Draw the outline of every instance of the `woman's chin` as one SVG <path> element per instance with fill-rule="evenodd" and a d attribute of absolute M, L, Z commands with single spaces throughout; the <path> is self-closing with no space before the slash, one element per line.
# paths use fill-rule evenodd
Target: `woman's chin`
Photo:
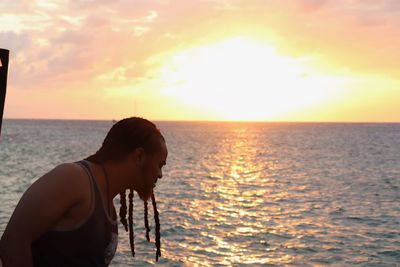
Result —
<path fill-rule="evenodd" d="M 153 189 L 149 189 L 151 190 L 147 190 L 146 192 L 142 191 L 137 192 L 141 200 L 142 199 L 144 201 L 148 201 L 150 199 L 153 192 Z"/>

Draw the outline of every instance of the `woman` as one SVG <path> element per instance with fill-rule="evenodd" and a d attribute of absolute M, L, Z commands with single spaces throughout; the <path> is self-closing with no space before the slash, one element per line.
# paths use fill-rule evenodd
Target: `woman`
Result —
<path fill-rule="evenodd" d="M 0 242 L 0 255 L 4 266 L 108 266 L 116 250 L 117 238 L 117 221 L 113 200 L 117 193 L 121 195 L 120 219 L 127 231 L 125 190 L 129 189 L 129 230 L 132 253 L 134 256 L 132 216 L 132 205 L 133 191 L 136 191 L 145 203 L 145 210 L 146 234 L 148 238 L 147 207 L 147 199 L 152 199 L 156 224 L 156 242 L 157 248 L 156 259 L 160 256 L 160 240 L 158 216 L 153 190 L 158 179 L 162 177 L 162 167 L 166 164 L 167 154 L 167 148 L 163 136 L 153 123 L 145 119 L 133 117 L 121 120 L 114 125 L 108 133 L 101 147 L 95 154 L 80 162 L 61 164 L 40 178 L 31 185 L 21 198 L 8 224 Z"/>

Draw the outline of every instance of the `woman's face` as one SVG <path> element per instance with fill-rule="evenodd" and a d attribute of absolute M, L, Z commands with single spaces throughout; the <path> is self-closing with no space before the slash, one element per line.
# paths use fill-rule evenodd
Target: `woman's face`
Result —
<path fill-rule="evenodd" d="M 141 199 L 146 201 L 150 198 L 154 188 L 158 179 L 162 178 L 162 168 L 166 163 L 168 153 L 166 145 L 164 141 L 160 137 L 160 148 L 158 152 L 151 154 L 146 155 L 144 162 L 141 169 L 139 180 L 137 184 L 134 189 L 137 191 Z"/>

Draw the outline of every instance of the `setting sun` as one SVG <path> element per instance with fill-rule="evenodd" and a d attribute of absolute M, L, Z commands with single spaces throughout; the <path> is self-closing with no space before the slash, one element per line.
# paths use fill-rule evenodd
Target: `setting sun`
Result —
<path fill-rule="evenodd" d="M 175 55 L 170 63 L 169 61 L 162 70 L 162 75 L 164 86 L 163 93 L 177 97 L 185 103 L 189 103 L 194 106 L 205 108 L 214 113 L 217 118 L 225 120 L 255 120 L 276 119 L 285 114 L 307 107 L 316 103 L 320 103 L 338 93 L 338 84 L 342 82 L 340 78 L 323 76 L 307 66 L 307 61 L 313 60 L 304 58 L 297 59 L 279 55 L 274 47 L 242 37 L 238 37 L 220 42 L 215 44 L 188 49 Z"/>

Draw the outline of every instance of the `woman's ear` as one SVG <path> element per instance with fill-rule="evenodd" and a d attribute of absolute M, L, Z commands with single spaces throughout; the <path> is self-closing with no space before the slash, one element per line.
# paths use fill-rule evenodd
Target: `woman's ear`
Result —
<path fill-rule="evenodd" d="M 143 165 L 146 159 L 146 154 L 143 148 L 140 147 L 135 149 L 133 154 L 135 162 L 138 165 Z"/>

